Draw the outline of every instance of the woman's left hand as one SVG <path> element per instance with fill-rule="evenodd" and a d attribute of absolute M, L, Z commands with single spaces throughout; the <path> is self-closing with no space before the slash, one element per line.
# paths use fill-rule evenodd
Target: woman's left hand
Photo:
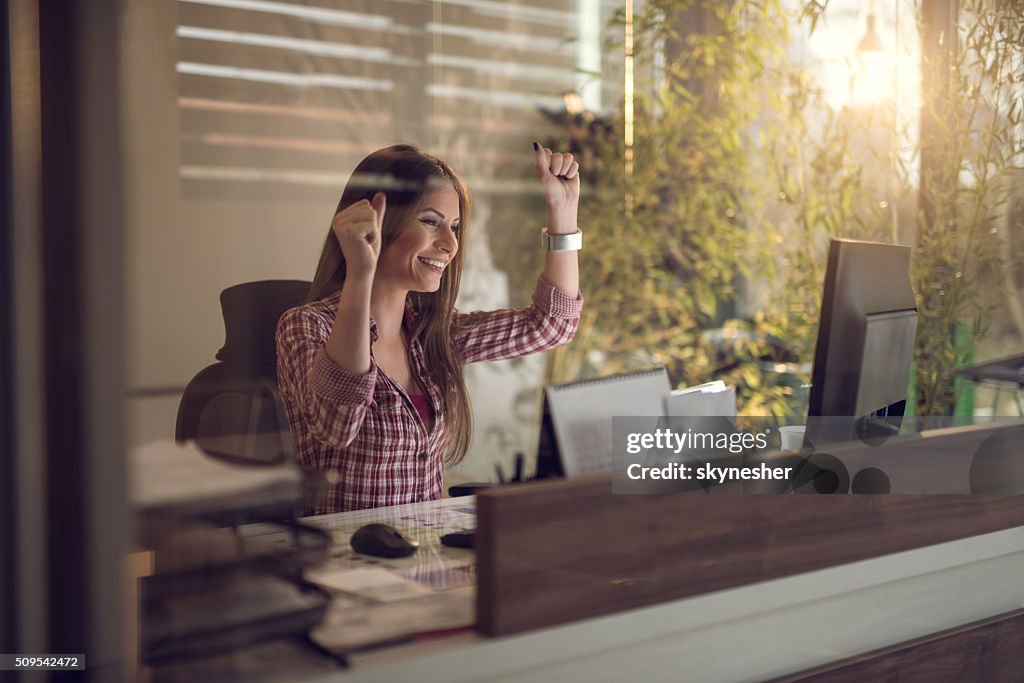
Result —
<path fill-rule="evenodd" d="M 574 230 L 580 190 L 579 165 L 571 153 L 559 153 L 535 143 L 535 160 L 534 171 L 547 204 L 550 216 L 566 219 L 571 222 Z"/>

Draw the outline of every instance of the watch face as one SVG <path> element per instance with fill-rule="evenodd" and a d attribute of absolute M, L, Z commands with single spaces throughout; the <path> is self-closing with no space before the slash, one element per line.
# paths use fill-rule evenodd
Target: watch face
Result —
<path fill-rule="evenodd" d="M 545 245 L 548 251 L 571 251 L 580 250 L 582 246 L 582 233 L 577 228 L 577 232 L 566 234 L 549 234 L 545 229 L 543 233 L 543 237 Z"/>

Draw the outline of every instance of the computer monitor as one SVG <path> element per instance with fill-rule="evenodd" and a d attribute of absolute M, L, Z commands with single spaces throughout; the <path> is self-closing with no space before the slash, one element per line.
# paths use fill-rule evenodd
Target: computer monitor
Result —
<path fill-rule="evenodd" d="M 915 341 L 917 310 L 910 279 L 910 248 L 898 245 L 834 239 L 830 243 L 810 392 L 806 438 L 815 443 L 834 440 L 879 437 L 898 432 L 905 407 Z"/>

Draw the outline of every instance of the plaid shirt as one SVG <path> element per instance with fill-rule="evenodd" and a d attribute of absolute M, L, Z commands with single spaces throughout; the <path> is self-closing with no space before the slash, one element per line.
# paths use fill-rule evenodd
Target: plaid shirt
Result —
<path fill-rule="evenodd" d="M 441 390 L 430 376 L 420 340 L 412 340 L 409 347 L 410 369 L 425 389 L 435 417 L 431 432 L 427 431 L 404 389 L 377 367 L 372 357 L 372 342 L 377 339 L 376 324 L 370 320 L 371 368 L 365 375 L 352 375 L 330 359 L 324 348 L 333 326 L 340 293 L 287 311 L 277 323 L 277 371 L 281 395 L 295 441 L 299 463 L 325 472 L 328 483 L 326 500 L 310 512 L 320 514 L 437 499 L 442 496 L 443 452 L 446 419 Z M 579 319 L 583 298 L 573 299 L 539 277 L 531 307 L 467 314 L 454 313 L 452 326 L 454 347 L 462 363 L 513 358 L 561 346 L 573 338 Z M 413 313 L 408 311 L 406 325 Z"/>

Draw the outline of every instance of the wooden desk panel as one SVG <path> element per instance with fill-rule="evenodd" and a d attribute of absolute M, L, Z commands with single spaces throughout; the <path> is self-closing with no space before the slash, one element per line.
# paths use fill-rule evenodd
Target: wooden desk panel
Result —
<path fill-rule="evenodd" d="M 1024 660 L 1024 609 L 1022 609 L 866 654 L 781 678 L 775 679 L 771 683 L 859 683 L 863 681 L 895 680 L 940 682 L 981 681 L 992 683 L 1001 681 L 1010 682 L 1022 680 L 1021 664 Z"/>
<path fill-rule="evenodd" d="M 771 579 L 995 531 L 1024 525 L 1024 496 L 972 495 L 857 495 L 835 496 L 799 495 L 612 495 L 610 476 L 569 481 L 546 482 L 481 492 L 477 497 L 478 629 L 489 636 L 505 635 Z"/>

